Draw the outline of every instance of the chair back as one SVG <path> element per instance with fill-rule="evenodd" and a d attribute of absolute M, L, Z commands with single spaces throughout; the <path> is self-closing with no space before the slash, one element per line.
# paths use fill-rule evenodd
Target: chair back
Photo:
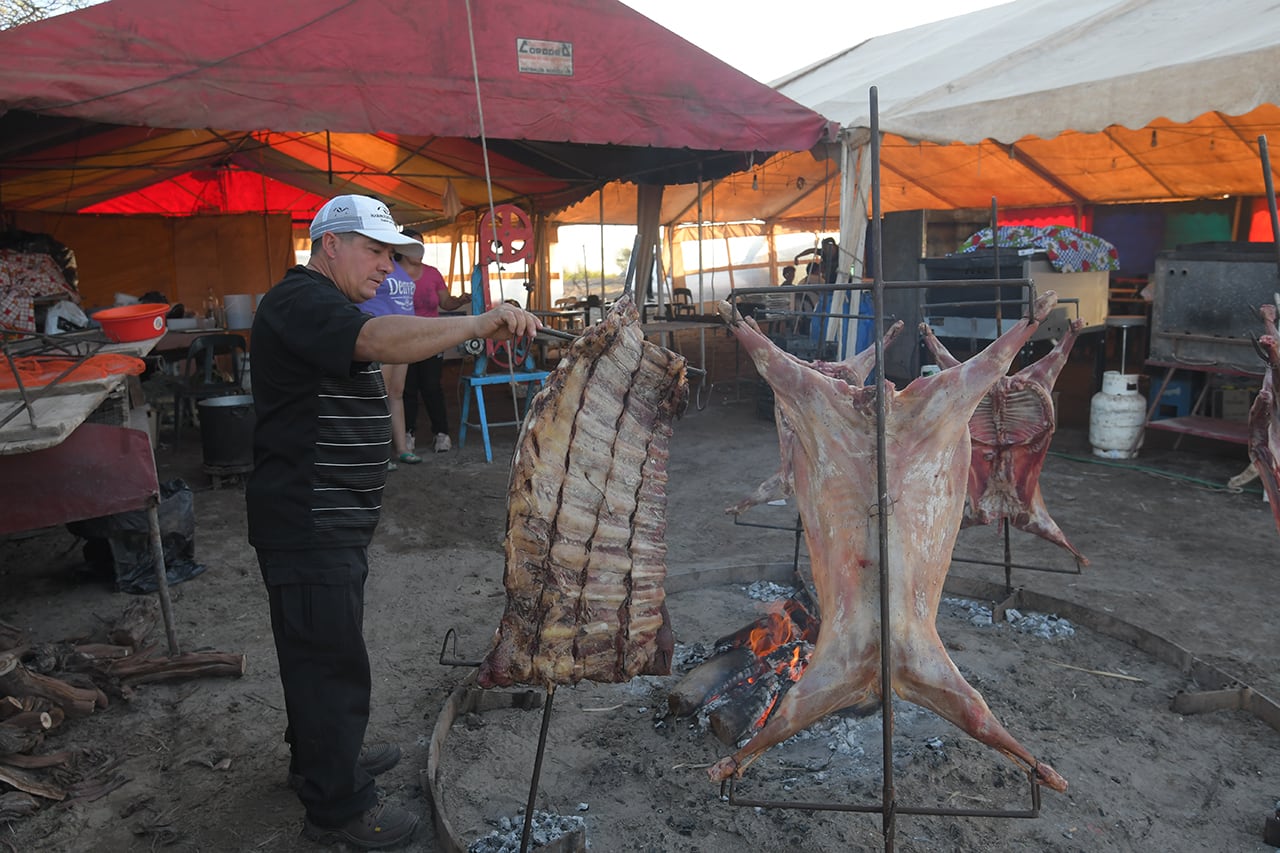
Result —
<path fill-rule="evenodd" d="M 677 317 L 686 315 L 691 316 L 696 313 L 691 289 L 686 287 L 672 288 L 671 311 L 673 316 Z"/>
<path fill-rule="evenodd" d="M 247 351 L 247 343 L 242 335 L 231 333 L 200 335 L 190 344 L 184 365 L 183 377 L 189 388 L 193 391 L 242 389 L 243 365 Z M 225 379 L 216 359 L 224 355 L 231 371 L 231 380 Z"/>

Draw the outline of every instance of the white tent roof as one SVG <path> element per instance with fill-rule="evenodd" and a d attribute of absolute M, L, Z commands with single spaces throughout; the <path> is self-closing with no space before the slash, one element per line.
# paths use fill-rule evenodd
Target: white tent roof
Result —
<path fill-rule="evenodd" d="M 1257 136 L 1269 133 L 1275 145 L 1280 139 L 1280 8 L 1274 0 L 1076 0 L 1022 0 L 875 38 L 777 81 L 779 91 L 840 123 L 854 148 L 867 140 L 870 87 L 877 87 L 880 129 L 884 135 L 882 185 L 887 209 L 984 207 L 995 194 L 1004 206 L 1185 199 L 1227 194 L 1262 195 Z"/>
<path fill-rule="evenodd" d="M 882 131 L 934 142 L 976 142 L 989 138 L 1011 143 L 1029 134 L 1049 139 L 1065 129 L 1094 133 L 1115 124 L 1136 129 L 1159 117 L 1183 123 L 1211 111 L 1237 116 L 1280 97 L 1280 7 L 1272 0 L 1230 0 L 1209 4 L 1197 0 L 1023 0 L 875 38 L 782 80 L 777 88 L 849 128 L 869 125 L 867 88 L 878 86 Z"/>

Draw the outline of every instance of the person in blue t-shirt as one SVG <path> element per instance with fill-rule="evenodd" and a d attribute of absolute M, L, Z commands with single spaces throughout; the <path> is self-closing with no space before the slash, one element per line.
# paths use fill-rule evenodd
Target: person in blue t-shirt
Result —
<path fill-rule="evenodd" d="M 414 316 L 415 279 L 405 269 L 406 263 L 419 264 L 423 261 L 425 248 L 419 239 L 414 243 L 398 247 L 393 257 L 393 268 L 380 285 L 372 298 L 360 304 L 361 310 L 374 316 Z M 393 455 L 388 464 L 389 470 L 397 470 L 397 463 L 418 464 L 423 460 L 409 446 L 406 434 L 406 423 L 403 401 L 408 365 L 383 363 L 381 369 L 388 396 L 388 403 L 391 415 Z"/>

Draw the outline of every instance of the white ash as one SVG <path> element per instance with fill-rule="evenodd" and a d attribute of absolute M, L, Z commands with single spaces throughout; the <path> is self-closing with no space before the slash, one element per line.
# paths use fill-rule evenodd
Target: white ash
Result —
<path fill-rule="evenodd" d="M 745 588 L 747 597 L 761 601 L 774 601 L 788 599 L 796 594 L 797 588 L 763 580 L 754 582 Z"/>
<path fill-rule="evenodd" d="M 950 615 L 968 619 L 973 624 L 977 626 L 989 626 L 993 624 L 993 612 L 990 607 L 976 601 L 955 597 L 944 597 L 941 601 L 951 607 Z"/>
<path fill-rule="evenodd" d="M 1030 633 L 1045 639 L 1051 639 L 1071 637 L 1075 635 L 1075 627 L 1067 620 L 1059 617 L 1055 614 L 1047 614 L 1031 611 L 1023 613 L 1013 608 L 1008 608 L 1005 612 L 1006 621 L 1018 630 L 1025 633 Z"/>
<path fill-rule="evenodd" d="M 519 853 L 521 846 L 525 818 L 521 814 L 514 817 L 503 817 L 497 820 L 498 829 L 472 842 L 467 849 L 468 853 Z M 585 829 L 585 821 L 579 815 L 566 816 L 544 811 L 534 811 L 529 842 L 529 850 L 549 845 L 564 836 L 580 829 Z M 589 806 L 585 803 L 578 803 L 578 811 L 585 811 Z"/>
<path fill-rule="evenodd" d="M 1022 612 L 1014 608 L 1006 608 L 1005 613 L 1005 621 L 1020 632 L 1033 634 L 1044 639 L 1057 639 L 1073 637 L 1075 633 L 1075 627 L 1070 621 L 1053 614 L 1046 614 L 1033 611 Z M 955 597 L 945 597 L 941 600 L 951 608 L 951 615 L 966 618 L 974 625 L 982 627 L 994 625 L 992 608 L 977 601 Z"/>
<path fill-rule="evenodd" d="M 673 673 L 683 673 L 691 670 L 707 660 L 712 651 L 711 647 L 700 642 L 687 643 L 675 642 L 673 652 L 672 669 Z"/>

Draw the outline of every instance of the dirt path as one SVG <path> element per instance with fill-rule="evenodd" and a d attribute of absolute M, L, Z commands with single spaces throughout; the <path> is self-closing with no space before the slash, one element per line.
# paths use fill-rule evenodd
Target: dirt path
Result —
<path fill-rule="evenodd" d="M 1166 709 L 1170 694 L 1187 686 L 1181 673 L 1118 642 L 1081 630 L 1074 638 L 1048 640 L 946 614 L 939 626 L 958 663 L 1011 732 L 1071 779 L 1068 795 L 1046 792 L 1039 820 L 900 818 L 899 850 L 1262 851 L 1262 822 L 1280 796 L 1280 735 L 1240 712 L 1181 718 Z M 239 489 L 206 490 L 197 441 L 159 454 L 163 477 L 184 476 L 197 490 L 197 554 L 209 571 L 172 589 L 183 648 L 244 652 L 250 661 L 245 677 L 143 686 L 134 697 L 50 736 L 47 747 L 87 750 L 81 766 L 111 762 L 124 783 L 99 800 L 46 809 L 0 832 L 0 845 L 20 850 L 305 850 L 299 804 L 284 784 L 283 710 L 261 581 L 244 537 L 243 495 Z M 1280 625 L 1274 617 L 1277 528 L 1257 493 L 1232 495 L 1126 468 L 1106 466 L 1052 456 L 1042 478 L 1049 511 L 1093 564 L 1080 575 L 1015 571 L 1015 585 L 1098 608 L 1162 635 L 1278 698 Z M 436 712 L 467 671 L 438 663 L 445 630 L 456 628 L 461 657 L 482 655 L 503 605 L 501 539 L 505 524 L 506 466 L 515 432 L 499 430 L 493 466 L 474 445 L 391 474 L 368 590 L 367 633 L 375 676 L 372 737 L 396 739 L 407 750 L 404 762 L 381 780 L 389 795 L 430 815 L 419 780 Z M 879 816 L 732 808 L 691 765 L 708 762 L 726 751 L 712 736 L 675 720 L 656 726 L 671 677 L 609 688 L 578 688 L 558 695 L 546 805 L 583 816 L 594 851 L 880 850 Z M 672 446 L 668 542 L 670 570 L 791 563 L 795 536 L 784 530 L 736 526 L 721 512 L 776 468 L 774 425 L 756 417 L 753 401 L 721 394 L 677 424 Z M 60 531 L 0 544 L 0 618 L 27 628 L 38 642 L 96 635 L 127 603 L 105 580 L 84 576 L 76 540 Z M 457 725 L 445 759 L 460 818 L 477 834 L 523 801 L 538 716 L 508 712 Z M 1017 792 L 1020 776 L 1008 762 L 935 718 L 903 705 L 899 724 L 903 799 L 977 803 Z M 793 755 L 761 759 L 751 773 L 753 785 L 790 785 L 806 796 L 875 800 L 879 790 L 878 716 L 859 722 L 833 717 Z M 757 605 L 738 585 L 673 594 L 672 611 L 680 644 L 704 643 L 751 618 Z M 1242 468 L 1242 457 L 1148 448 L 1139 464 L 1221 483 Z M 1066 554 L 1016 531 L 1011 541 L 1015 563 L 1071 569 Z M 1003 546 L 994 527 L 962 531 L 957 555 L 999 561 Z M 952 576 L 1003 582 L 999 568 L 957 562 Z M 1055 441 L 1055 451 L 1087 457 L 1084 435 L 1066 430 Z M 794 509 L 762 508 L 747 520 L 791 525 Z M 1134 682 L 1066 670 L 1048 660 L 1143 678 Z M 437 849 L 429 827 L 411 850 Z"/>

